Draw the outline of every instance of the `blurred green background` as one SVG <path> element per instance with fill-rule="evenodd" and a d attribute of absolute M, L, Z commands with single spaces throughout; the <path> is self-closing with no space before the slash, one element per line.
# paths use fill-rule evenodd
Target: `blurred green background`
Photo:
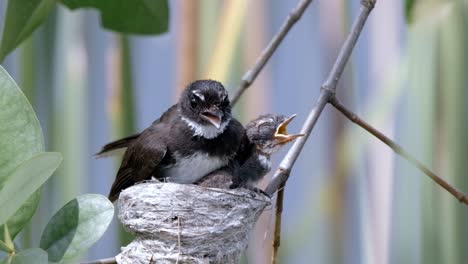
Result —
<path fill-rule="evenodd" d="M 71 11 L 62 6 L 55 7 L 45 23 L 25 42 L 1 63 L 24 90 L 37 113 L 46 136 L 47 151 L 60 151 L 64 157 L 62 165 L 45 187 L 40 206 L 29 228 L 20 235 L 19 246 L 37 245 L 40 232 L 54 212 L 78 194 L 91 193 L 108 194 L 119 160 L 92 158 L 102 145 L 112 140 L 144 129 L 177 99 L 179 93 L 192 79 L 209 78 L 221 80 L 231 92 L 237 87 L 244 72 L 249 68 L 296 4 L 295 0 L 275 1 L 257 0 L 191 1 L 169 0 L 170 13 L 169 32 L 152 37 L 119 34 L 102 29 L 98 12 L 92 9 Z M 381 143 L 347 121 L 329 106 L 320 119 L 294 169 L 286 189 L 280 255 L 283 263 L 468 263 L 468 209 Z M 338 97 L 362 117 L 400 143 L 419 159 L 464 192 L 468 192 L 468 180 L 465 175 L 468 170 L 468 111 L 464 104 L 468 97 L 468 1 L 454 0 L 399 1 L 379 0 L 363 32 L 338 88 Z M 359 1 L 317 1 L 311 4 L 301 20 L 294 27 L 235 109 L 236 117 L 244 123 L 262 113 L 299 114 L 290 131 L 298 131 L 317 97 L 319 90 L 359 9 Z M 269 263 L 275 210 L 267 209 L 258 223 L 247 253 L 248 263 Z M 114 256 L 127 238 L 120 233 L 115 219 L 108 231 L 83 259 L 94 259 Z M 3 26 L 7 0 L 0 2 L 0 34 Z M 287 150 L 283 151 L 272 159 L 276 165 Z"/>

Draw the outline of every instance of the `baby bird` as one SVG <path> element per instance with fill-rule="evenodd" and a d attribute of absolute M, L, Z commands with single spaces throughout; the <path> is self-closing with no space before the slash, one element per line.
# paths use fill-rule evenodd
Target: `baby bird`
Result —
<path fill-rule="evenodd" d="M 270 159 L 271 155 L 279 150 L 284 145 L 304 135 L 302 134 L 288 134 L 287 127 L 295 117 L 295 115 L 288 117 L 283 115 L 265 114 L 249 122 L 246 126 L 246 130 L 247 136 L 250 142 L 250 149 L 247 153 L 248 156 L 244 158 L 245 162 L 241 164 L 233 162 L 227 166 L 220 169 L 209 174 L 196 183 L 201 186 L 215 188 L 236 188 L 243 187 L 251 189 L 257 189 L 253 186 L 266 175 L 271 169 L 271 164 Z"/>

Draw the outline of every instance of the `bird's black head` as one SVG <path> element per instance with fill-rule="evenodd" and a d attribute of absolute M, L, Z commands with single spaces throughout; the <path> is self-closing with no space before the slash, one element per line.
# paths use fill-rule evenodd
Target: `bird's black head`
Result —
<path fill-rule="evenodd" d="M 221 83 L 213 80 L 199 80 L 190 84 L 184 91 L 181 96 L 179 101 L 182 118 L 195 133 L 206 138 L 213 138 L 222 133 L 231 119 L 231 108 L 227 92 Z"/>
<path fill-rule="evenodd" d="M 264 153 L 269 155 L 275 152 L 282 146 L 289 142 L 290 142 L 299 137 L 304 136 L 303 134 L 287 134 L 287 127 L 292 120 L 294 119 L 295 115 L 288 117 L 282 115 L 266 114 L 259 117 L 249 122 L 246 126 L 246 132 L 249 139 L 252 143 L 256 145 L 257 149 Z"/>

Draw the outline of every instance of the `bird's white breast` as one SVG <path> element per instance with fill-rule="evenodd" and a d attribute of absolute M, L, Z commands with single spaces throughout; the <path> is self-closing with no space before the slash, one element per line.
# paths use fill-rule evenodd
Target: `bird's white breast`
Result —
<path fill-rule="evenodd" d="M 173 166 L 163 170 L 162 173 L 163 177 L 165 177 L 168 182 L 173 182 L 187 184 L 193 183 L 199 180 L 204 176 L 211 172 L 220 168 L 228 164 L 228 159 L 210 156 L 205 153 L 197 153 L 190 156 L 182 158 L 183 157 L 176 157 L 177 163 Z"/>

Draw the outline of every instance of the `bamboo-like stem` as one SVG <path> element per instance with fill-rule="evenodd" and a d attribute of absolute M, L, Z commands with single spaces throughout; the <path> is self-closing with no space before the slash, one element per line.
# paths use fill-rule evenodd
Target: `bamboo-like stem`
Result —
<path fill-rule="evenodd" d="M 188 84 L 197 77 L 198 56 L 197 52 L 198 48 L 199 33 L 199 25 L 198 21 L 199 15 L 199 1 L 192 0 L 194 1 L 184 1 L 180 3 L 179 8 L 181 22 L 178 24 L 179 28 L 177 32 L 179 40 L 177 42 L 177 90 L 177 96 L 186 86 Z"/>
<path fill-rule="evenodd" d="M 428 168 L 422 163 L 410 154 L 401 146 L 397 143 L 392 140 L 381 132 L 362 119 L 353 112 L 345 107 L 335 96 L 330 98 L 330 102 L 334 107 L 351 121 L 365 130 L 377 138 L 393 150 L 397 154 L 405 159 L 413 165 L 439 185 L 446 190 L 462 203 L 468 204 L 468 198 L 465 194 L 454 187 L 442 178 L 437 175 Z"/>
<path fill-rule="evenodd" d="M 253 82 L 282 41 L 294 24 L 300 19 L 302 15 L 305 11 L 312 0 L 301 0 L 297 5 L 290 13 L 286 19 L 283 23 L 278 32 L 272 39 L 262 53 L 258 58 L 252 68 L 249 69 L 243 76 L 240 84 L 238 88 L 234 94 L 231 99 L 231 104 L 234 105 L 236 104 L 240 97 L 248 88 Z"/>

